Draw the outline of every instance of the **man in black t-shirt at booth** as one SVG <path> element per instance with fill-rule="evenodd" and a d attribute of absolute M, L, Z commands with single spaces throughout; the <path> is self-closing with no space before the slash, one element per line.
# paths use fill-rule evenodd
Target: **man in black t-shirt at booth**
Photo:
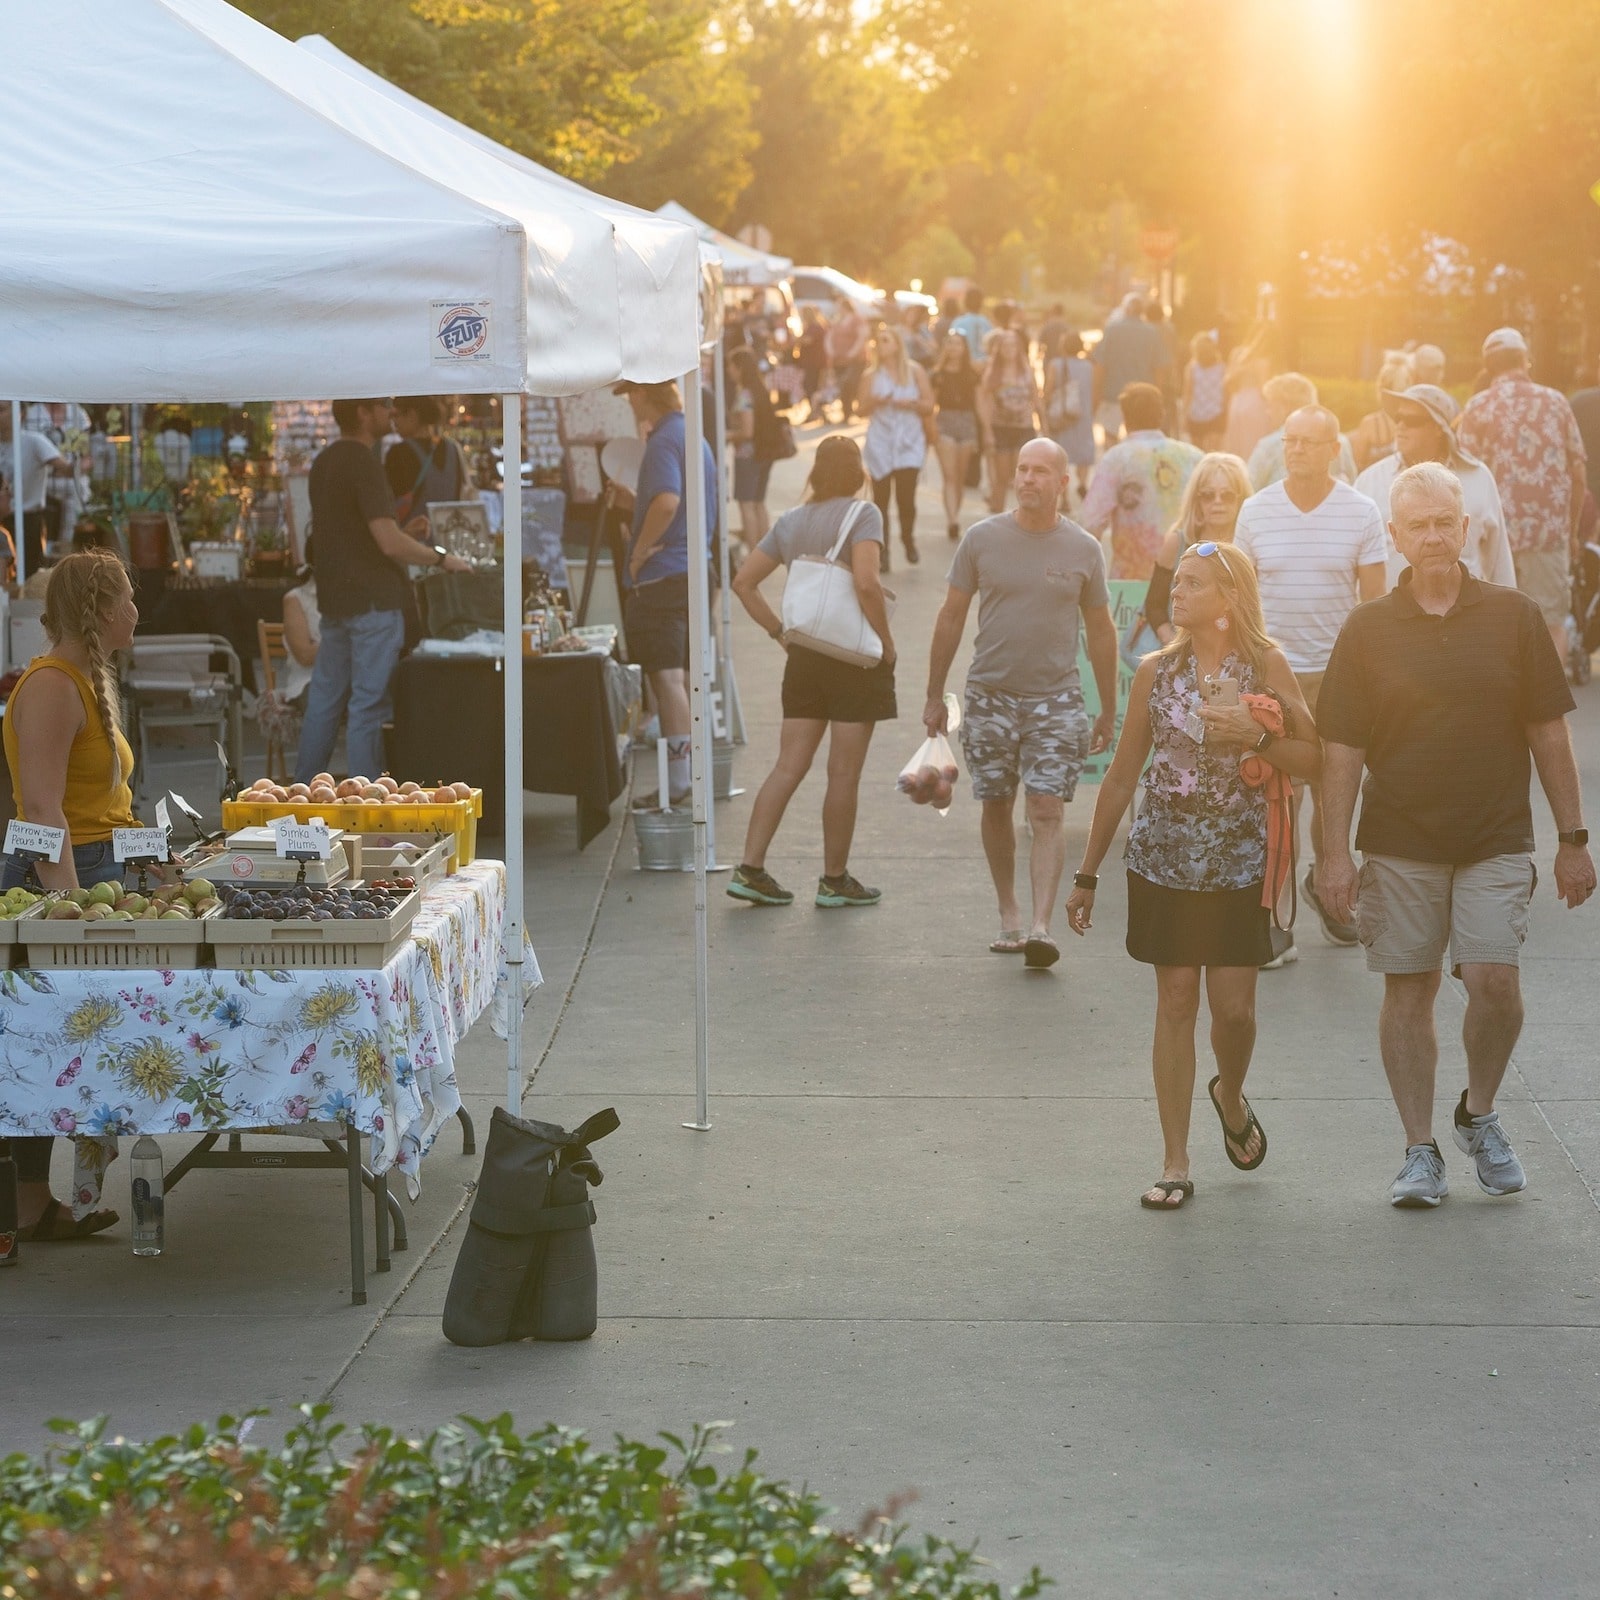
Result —
<path fill-rule="evenodd" d="M 309 477 L 312 526 L 315 532 L 321 635 L 296 761 L 296 781 L 308 782 L 331 761 L 341 719 L 348 715 L 347 749 L 350 772 L 375 778 L 383 769 L 382 730 L 391 713 L 391 681 L 403 647 L 410 566 L 434 566 L 449 571 L 469 571 L 469 564 L 417 540 L 427 529 L 426 518 L 415 518 L 403 532 L 397 520 L 394 499 L 375 449 L 391 427 L 393 407 L 389 400 L 336 400 L 332 407 L 341 437 L 318 454 Z"/>
<path fill-rule="evenodd" d="M 1463 1033 L 1469 1082 L 1451 1118 L 1454 1143 L 1471 1158 L 1479 1188 L 1501 1196 L 1525 1188 L 1526 1177 L 1493 1105 L 1523 1021 L 1518 962 L 1536 880 L 1529 768 L 1535 765 L 1558 830 L 1554 891 L 1573 909 L 1587 901 L 1597 882 L 1582 816 L 1579 779 L 1565 716 L 1575 708 L 1561 662 L 1536 604 L 1518 591 L 1476 580 L 1459 561 L 1467 532 L 1459 480 L 1447 467 L 1429 461 L 1400 472 L 1390 489 L 1390 533 L 1409 566 L 1395 591 L 1355 608 L 1342 627 L 1321 686 L 1317 722 L 1325 746 L 1323 850 L 1315 888 L 1329 914 L 1347 922 L 1353 911 L 1369 968 L 1386 976 L 1379 1031 L 1382 1060 L 1405 1131 L 1407 1157 L 1389 1193 L 1395 1206 L 1435 1207 L 1449 1191 L 1432 1126 L 1437 1049 L 1433 1010 L 1446 955 L 1468 994 Z M 1356 843 L 1365 858 L 1358 878 L 1346 841 L 1363 765 L 1368 770 Z"/>

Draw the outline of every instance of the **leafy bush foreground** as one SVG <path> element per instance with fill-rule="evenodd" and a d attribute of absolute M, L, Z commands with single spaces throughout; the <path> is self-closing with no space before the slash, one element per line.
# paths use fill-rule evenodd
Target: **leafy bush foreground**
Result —
<path fill-rule="evenodd" d="M 0 1598 L 10 1600 L 280 1600 L 336 1595 L 362 1600 L 466 1600 L 475 1597 L 797 1600 L 1002 1600 L 973 1552 L 928 1536 L 917 1542 L 892 1521 L 899 1507 L 871 1515 L 853 1534 L 830 1529 L 816 1497 L 756 1474 L 754 1452 L 723 1474 L 705 1458 L 717 1447 L 714 1427 L 697 1429 L 688 1443 L 663 1433 L 670 1450 L 620 1438 L 612 1450 L 599 1450 L 573 1431 L 552 1427 L 520 1435 L 508 1415 L 486 1422 L 467 1419 L 415 1441 L 372 1426 L 346 1446 L 326 1407 L 304 1407 L 280 1449 L 250 1444 L 250 1426 L 231 1419 L 146 1443 L 104 1437 L 104 1421 L 51 1424 L 67 1441 L 39 1459 L 17 1454 L 0 1461 Z M 1030 1600 L 1047 1582 L 1035 1570 L 1013 1595 Z"/>

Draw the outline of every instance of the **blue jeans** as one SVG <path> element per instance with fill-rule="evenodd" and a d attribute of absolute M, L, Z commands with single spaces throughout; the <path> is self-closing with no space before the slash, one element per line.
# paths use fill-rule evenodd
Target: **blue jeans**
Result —
<path fill-rule="evenodd" d="M 405 622 L 402 611 L 373 611 L 337 620 L 324 616 L 315 665 L 309 689 L 296 762 L 295 781 L 308 782 L 331 761 L 342 715 L 348 714 L 347 745 L 349 772 L 374 778 L 384 770 L 382 730 L 392 711 L 392 679 L 404 644 Z"/>

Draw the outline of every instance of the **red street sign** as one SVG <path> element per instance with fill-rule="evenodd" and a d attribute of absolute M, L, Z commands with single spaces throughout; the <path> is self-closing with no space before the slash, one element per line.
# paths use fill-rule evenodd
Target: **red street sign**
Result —
<path fill-rule="evenodd" d="M 1140 232 L 1140 247 L 1146 257 L 1157 263 L 1170 262 L 1175 256 L 1180 240 L 1179 231 L 1173 228 L 1147 227 Z"/>

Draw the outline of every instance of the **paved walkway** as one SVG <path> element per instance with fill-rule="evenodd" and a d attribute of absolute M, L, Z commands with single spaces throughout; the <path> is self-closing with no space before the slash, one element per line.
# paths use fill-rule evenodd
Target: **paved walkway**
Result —
<path fill-rule="evenodd" d="M 1177 1217 L 1148 1215 L 1135 1200 L 1160 1163 L 1147 1060 L 1154 986 L 1125 955 L 1115 875 L 1094 933 L 1047 976 L 985 953 L 996 922 L 968 795 L 943 820 L 896 795 L 892 778 L 915 743 L 926 646 L 949 549 L 928 483 L 921 567 L 898 567 L 901 721 L 881 730 L 869 763 L 854 870 L 886 893 L 873 912 L 756 911 L 712 893 L 713 1131 L 682 1130 L 693 1109 L 691 881 L 635 872 L 632 839 L 615 828 L 575 856 L 567 807 L 531 803 L 530 921 L 549 983 L 529 1011 L 530 1114 L 569 1122 L 614 1103 L 624 1126 L 598 1148 L 602 1326 L 589 1344 L 461 1351 L 438 1328 L 471 1161 L 444 1147 L 429 1160 L 409 1253 L 363 1312 L 342 1303 L 343 1202 L 304 1181 L 205 1175 L 183 1188 L 163 1260 L 135 1263 L 118 1234 L 101 1249 L 36 1253 L 0 1289 L 9 1381 L 0 1402 L 0 1448 L 35 1443 L 44 1417 L 106 1410 L 129 1433 L 327 1393 L 344 1417 L 421 1429 L 464 1411 L 640 1435 L 716 1417 L 774 1473 L 807 1481 L 850 1515 L 910 1487 L 917 1522 L 980 1545 L 1009 1580 L 1037 1561 L 1071 1596 L 1591 1594 L 1600 1382 L 1600 1097 L 1594 1084 L 1596 914 L 1568 915 L 1542 884 L 1526 968 L 1530 1020 L 1502 1101 L 1532 1187 L 1513 1201 L 1486 1200 L 1447 1144 L 1454 1193 L 1437 1213 L 1393 1212 L 1385 1191 L 1403 1152 L 1376 1051 L 1377 979 L 1305 928 L 1299 966 L 1264 977 L 1252 1099 L 1273 1139 L 1267 1166 L 1250 1176 L 1228 1167 L 1201 1079 L 1194 1121 L 1196 1199 Z M 781 654 L 744 625 L 736 646 L 750 734 L 735 777 L 753 791 L 775 751 Z M 801 891 L 818 872 L 820 773 L 801 789 L 770 865 Z M 503 1055 L 484 1026 L 464 1048 L 461 1071 L 482 1122 L 503 1080 Z M 1600 812 L 1600 697 L 1586 690 L 1575 723 L 1592 812 Z M 718 807 L 722 858 L 736 860 L 750 795 Z M 1439 1129 L 1464 1077 L 1459 1042 L 1446 1040 Z M 1087 826 L 1092 789 L 1069 810 L 1071 861 Z M 801 457 L 774 484 L 775 509 L 797 499 Z M 1458 1030 L 1460 995 L 1446 986 L 1443 1031 Z M 1540 811 L 1542 860 L 1554 844 Z"/>

